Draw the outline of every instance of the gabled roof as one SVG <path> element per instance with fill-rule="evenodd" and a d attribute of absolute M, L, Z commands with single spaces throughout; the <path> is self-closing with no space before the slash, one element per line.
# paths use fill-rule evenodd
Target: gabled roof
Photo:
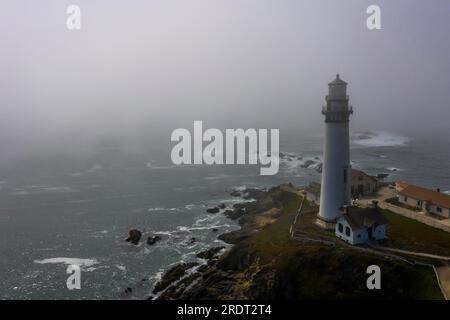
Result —
<path fill-rule="evenodd" d="M 413 185 L 409 185 L 400 191 L 399 190 L 399 195 L 410 197 L 414 199 L 419 200 L 426 201 L 444 208 L 450 208 L 450 195 L 445 194 L 440 192 L 428 189 Z"/>
<path fill-rule="evenodd" d="M 399 181 L 395 183 L 395 186 L 398 191 L 400 191 L 404 189 L 405 188 L 411 184 L 409 184 L 403 181 Z"/>
<path fill-rule="evenodd" d="M 357 177 L 361 175 L 367 176 L 369 178 L 376 182 L 378 180 L 375 177 L 371 176 L 364 172 L 360 170 L 352 169 L 351 170 L 351 177 L 352 179 Z"/>
<path fill-rule="evenodd" d="M 341 217 L 345 219 L 353 230 L 358 230 L 380 225 L 386 225 L 388 222 L 387 218 L 386 218 L 378 207 L 377 208 L 373 207 L 367 208 L 349 207 L 348 212 L 343 214 Z"/>

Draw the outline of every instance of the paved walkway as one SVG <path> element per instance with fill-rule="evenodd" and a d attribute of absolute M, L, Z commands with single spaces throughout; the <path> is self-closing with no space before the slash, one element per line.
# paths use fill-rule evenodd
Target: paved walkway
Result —
<path fill-rule="evenodd" d="M 437 267 L 437 273 L 439 277 L 441 284 L 441 286 L 446 296 L 448 300 L 450 296 L 450 267 L 448 266 Z"/>
<path fill-rule="evenodd" d="M 388 247 L 378 245 L 378 244 L 371 243 L 370 246 L 376 249 L 389 251 L 404 254 L 418 256 L 422 257 L 435 259 L 440 260 L 442 260 L 446 262 L 450 262 L 450 257 L 431 254 L 428 253 L 416 252 L 405 250 Z"/>

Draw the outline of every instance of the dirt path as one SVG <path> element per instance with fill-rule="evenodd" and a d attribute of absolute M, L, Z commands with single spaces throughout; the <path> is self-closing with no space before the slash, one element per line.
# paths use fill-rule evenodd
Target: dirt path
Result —
<path fill-rule="evenodd" d="M 375 244 L 371 244 L 372 247 L 376 249 L 384 250 L 399 253 L 410 255 L 418 256 L 422 257 L 429 258 L 446 261 L 446 262 L 450 261 L 450 257 L 437 255 L 427 253 L 417 252 L 410 251 L 381 246 Z"/>
<path fill-rule="evenodd" d="M 443 291 L 445 292 L 447 299 L 450 297 L 450 266 L 443 266 L 437 268 L 437 273 L 439 277 Z"/>

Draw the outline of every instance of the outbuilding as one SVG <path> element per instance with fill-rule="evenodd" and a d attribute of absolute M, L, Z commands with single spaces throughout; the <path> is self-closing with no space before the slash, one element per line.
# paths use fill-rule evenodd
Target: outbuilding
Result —
<path fill-rule="evenodd" d="M 386 236 L 386 227 L 388 221 L 381 211 L 376 202 L 375 202 L 372 207 L 365 208 L 353 207 L 344 207 L 342 210 L 342 215 L 338 218 L 335 229 L 335 233 L 337 237 L 353 245 L 362 244 L 375 240 L 383 240 Z"/>

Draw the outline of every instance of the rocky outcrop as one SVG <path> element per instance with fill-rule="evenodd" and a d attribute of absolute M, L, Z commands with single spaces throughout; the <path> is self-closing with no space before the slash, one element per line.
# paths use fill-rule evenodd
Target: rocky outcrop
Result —
<path fill-rule="evenodd" d="M 205 211 L 208 213 L 219 213 L 220 211 L 219 207 L 212 207 L 214 208 L 209 208 Z"/>
<path fill-rule="evenodd" d="M 177 265 L 176 265 L 170 269 L 164 274 L 162 278 L 155 286 L 153 292 L 153 294 L 159 293 L 161 291 L 165 289 L 170 285 L 185 276 L 187 271 L 192 268 L 198 265 L 198 263 L 197 263 L 191 262 L 193 263 L 181 263 Z"/>
<path fill-rule="evenodd" d="M 301 166 L 301 168 L 308 168 L 314 164 L 315 164 L 315 161 L 311 160 L 306 160 Z"/>
<path fill-rule="evenodd" d="M 160 236 L 156 235 L 157 236 L 149 236 L 147 239 L 147 244 L 150 245 L 154 245 L 154 244 L 162 239 Z"/>
<path fill-rule="evenodd" d="M 214 247 L 204 251 L 200 252 L 196 255 L 199 258 L 204 259 L 211 260 L 217 257 L 219 253 L 225 247 L 221 246 L 223 247 Z"/>
<path fill-rule="evenodd" d="M 140 240 L 142 236 L 142 232 L 136 229 L 132 229 L 129 231 L 129 235 L 127 239 L 126 237 L 126 241 L 131 243 L 135 245 L 138 245 Z"/>

